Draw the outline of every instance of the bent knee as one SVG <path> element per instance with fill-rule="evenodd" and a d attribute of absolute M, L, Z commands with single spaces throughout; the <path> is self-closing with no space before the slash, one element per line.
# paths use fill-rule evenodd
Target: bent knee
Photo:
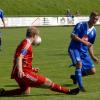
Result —
<path fill-rule="evenodd" d="M 96 71 L 92 71 L 93 76 L 95 73 L 96 75 Z"/>
<path fill-rule="evenodd" d="M 28 87 L 28 88 L 24 90 L 23 94 L 25 95 L 29 95 L 30 93 L 30 87 Z"/>
<path fill-rule="evenodd" d="M 52 82 L 50 79 L 46 78 L 45 81 L 44 85 L 47 86 L 51 86 Z"/>
<path fill-rule="evenodd" d="M 91 72 L 92 75 L 96 74 L 96 69 L 92 69 Z"/>

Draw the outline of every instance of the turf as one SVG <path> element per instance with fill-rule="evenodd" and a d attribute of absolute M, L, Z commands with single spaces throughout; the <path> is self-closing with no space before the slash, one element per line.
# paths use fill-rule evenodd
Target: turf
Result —
<path fill-rule="evenodd" d="M 68 66 L 71 62 L 67 52 L 69 42 L 70 38 L 70 33 L 72 29 L 72 27 L 68 27 L 64 26 L 65 27 L 39 27 L 40 31 L 40 35 L 42 38 L 42 43 L 40 46 L 34 47 L 34 53 L 35 53 L 33 62 L 33 66 L 39 67 L 40 69 L 40 73 L 48 77 L 55 82 L 56 82 L 62 85 L 63 86 L 69 86 L 67 87 L 72 88 L 77 87 L 71 83 L 73 82 L 69 79 L 70 73 L 71 75 L 74 71 L 74 68 L 68 68 Z M 48 89 L 44 87 L 36 88 L 32 88 L 31 93 L 32 94 L 28 96 L 24 96 L 6 97 L 0 97 L 0 100 L 53 100 L 51 99 L 58 100 L 100 100 L 100 95 L 99 97 L 100 91 L 100 64 L 96 66 L 97 71 L 96 75 L 83 78 L 84 84 L 87 90 L 87 92 L 85 93 L 79 93 L 79 94 L 75 96 L 71 96 L 60 93 L 53 92 Z M 8 29 L 4 29 L 0 30 L 3 32 L 3 44 L 2 51 L 0 51 L 0 88 L 2 87 L 6 89 L 10 89 L 17 88 L 18 86 L 15 81 L 10 79 L 10 75 L 12 67 L 13 58 L 14 52 L 18 43 L 25 37 L 25 32 L 26 28 L 10 28 Z M 99 46 L 100 40 L 100 33 L 99 35 L 100 30 L 100 26 L 96 26 L 97 30 L 97 38 L 94 47 L 95 54 L 100 58 L 100 50 Z"/>
<path fill-rule="evenodd" d="M 59 15 L 57 16 L 65 15 L 67 9 L 70 9 L 73 14 L 75 14 L 77 10 L 79 10 L 82 16 L 83 15 L 89 15 L 89 14 L 92 10 L 96 10 L 96 11 L 100 12 L 100 0 L 15 0 L 17 1 L 13 0 L 0 0 L 0 9 L 3 9 L 5 13 L 6 16 L 40 16 L 44 15 L 42 16 L 46 15 L 50 16 Z"/>

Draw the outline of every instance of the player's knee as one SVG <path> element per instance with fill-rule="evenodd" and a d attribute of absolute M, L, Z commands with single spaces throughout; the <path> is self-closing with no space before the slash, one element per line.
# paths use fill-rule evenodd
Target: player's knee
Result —
<path fill-rule="evenodd" d="M 92 70 L 91 68 L 91 73 L 92 75 L 96 74 L 96 69 L 94 67 Z"/>
<path fill-rule="evenodd" d="M 50 87 L 52 83 L 52 81 L 50 79 L 46 78 L 45 81 L 44 85 Z"/>
<path fill-rule="evenodd" d="M 82 63 L 81 62 L 77 62 L 76 67 L 78 68 L 82 68 Z"/>
<path fill-rule="evenodd" d="M 92 73 L 92 75 L 96 74 L 96 70 L 93 70 Z"/>
<path fill-rule="evenodd" d="M 25 95 L 29 95 L 30 93 L 30 87 L 28 87 L 24 92 Z"/>

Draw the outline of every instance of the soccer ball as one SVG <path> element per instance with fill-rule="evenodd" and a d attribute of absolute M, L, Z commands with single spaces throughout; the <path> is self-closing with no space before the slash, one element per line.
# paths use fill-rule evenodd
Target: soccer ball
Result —
<path fill-rule="evenodd" d="M 41 44 L 42 40 L 40 36 L 36 36 L 34 42 L 35 45 L 37 45 Z"/>

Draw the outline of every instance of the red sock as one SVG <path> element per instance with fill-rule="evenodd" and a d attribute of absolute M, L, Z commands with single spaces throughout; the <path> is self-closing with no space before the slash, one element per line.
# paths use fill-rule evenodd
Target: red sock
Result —
<path fill-rule="evenodd" d="M 51 88 L 51 90 L 58 92 L 65 93 L 65 94 L 69 92 L 71 90 L 67 88 L 66 88 L 54 83 L 52 83 Z"/>

